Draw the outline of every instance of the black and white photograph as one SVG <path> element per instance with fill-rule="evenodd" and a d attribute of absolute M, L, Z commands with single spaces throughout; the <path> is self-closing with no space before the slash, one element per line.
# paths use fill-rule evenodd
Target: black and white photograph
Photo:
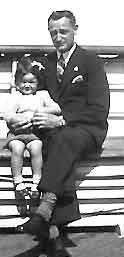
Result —
<path fill-rule="evenodd" d="M 69 1 L 45 0 L 0 0 L 1 13 L 0 18 L 0 257 L 124 257 L 124 251 L 124 40 L 123 27 L 124 21 L 123 0 L 94 1 L 86 0 Z"/>

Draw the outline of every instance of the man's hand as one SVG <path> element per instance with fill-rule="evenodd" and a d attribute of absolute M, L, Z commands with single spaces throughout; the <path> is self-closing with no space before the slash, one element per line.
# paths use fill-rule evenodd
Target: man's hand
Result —
<path fill-rule="evenodd" d="M 17 113 L 13 113 L 9 112 L 8 114 L 7 111 L 4 115 L 4 119 L 7 123 L 9 128 L 11 129 L 11 128 L 16 132 L 20 130 L 24 130 L 31 127 L 32 125 L 31 118 L 29 118 L 29 119 L 22 114 L 18 113 L 17 115 Z"/>
<path fill-rule="evenodd" d="M 12 125 L 12 126 L 16 131 L 21 129 L 24 130 L 31 127 L 32 126 L 32 122 L 31 121 L 27 121 L 26 119 L 26 121 L 24 120 L 17 123 L 13 124 Z"/>
<path fill-rule="evenodd" d="M 39 128 L 53 128 L 58 127 L 64 125 L 62 124 L 63 116 L 58 116 L 54 114 L 50 114 L 46 113 L 36 112 L 34 115 L 33 119 L 32 120 L 33 126 L 37 126 Z"/>
<path fill-rule="evenodd" d="M 23 131 L 24 132 L 28 127 L 29 129 L 32 125 L 32 122 L 24 119 L 24 120 L 13 123 L 8 124 L 8 127 L 12 128 L 15 132 Z"/>

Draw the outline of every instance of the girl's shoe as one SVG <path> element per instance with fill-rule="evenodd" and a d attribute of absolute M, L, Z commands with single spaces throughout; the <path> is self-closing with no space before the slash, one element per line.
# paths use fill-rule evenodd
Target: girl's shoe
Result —
<path fill-rule="evenodd" d="M 19 188 L 17 184 L 14 189 L 15 191 L 15 195 L 16 203 L 18 211 L 22 217 L 28 216 L 27 215 L 27 205 L 26 196 L 28 196 L 28 191 L 25 187 L 19 190 Z"/>
<path fill-rule="evenodd" d="M 38 190 L 34 191 L 30 190 L 32 191 L 29 191 L 29 195 L 32 200 L 38 200 L 40 197 L 40 192 Z"/>
<path fill-rule="evenodd" d="M 29 215 L 30 215 L 34 214 L 36 210 L 39 205 L 40 201 L 40 192 L 38 190 L 34 191 L 30 190 L 32 191 L 29 191 L 30 201 L 29 211 Z"/>
<path fill-rule="evenodd" d="M 33 183 L 31 187 L 31 190 L 29 191 L 29 195 L 32 200 L 39 200 L 40 196 L 40 193 L 37 188 L 38 184 L 34 183 Z"/>

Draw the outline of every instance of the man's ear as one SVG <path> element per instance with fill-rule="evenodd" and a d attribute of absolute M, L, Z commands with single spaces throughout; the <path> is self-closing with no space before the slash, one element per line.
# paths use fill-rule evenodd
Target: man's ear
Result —
<path fill-rule="evenodd" d="M 78 27 L 77 23 L 76 25 L 75 23 L 75 29 L 77 32 Z"/>
<path fill-rule="evenodd" d="M 19 92 L 19 87 L 17 83 L 15 86 L 17 92 L 18 90 Z"/>
<path fill-rule="evenodd" d="M 76 34 L 78 29 L 78 25 L 76 24 L 75 23 L 74 32 L 76 36 Z"/>

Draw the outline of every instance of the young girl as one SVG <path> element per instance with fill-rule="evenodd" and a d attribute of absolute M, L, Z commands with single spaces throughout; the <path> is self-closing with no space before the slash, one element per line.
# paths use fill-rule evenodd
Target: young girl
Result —
<path fill-rule="evenodd" d="M 28 122 L 28 128 L 15 130 L 11 128 L 8 134 L 7 145 L 11 152 L 11 169 L 13 177 L 14 186 L 16 194 L 18 194 L 20 198 L 24 198 L 25 196 L 29 194 L 31 198 L 35 199 L 39 197 L 39 193 L 37 189 L 37 186 L 41 178 L 42 162 L 43 162 L 42 153 L 43 142 L 39 138 L 37 131 L 33 128 L 32 123 L 32 119 L 35 112 L 41 111 L 47 113 L 56 113 L 60 116 L 61 110 L 58 104 L 52 100 L 47 90 L 42 89 L 40 92 L 39 87 L 43 89 L 43 68 L 42 64 L 32 60 L 28 57 L 23 57 L 18 63 L 15 78 L 16 91 L 10 95 L 10 101 L 8 105 L 9 110 L 5 113 L 5 120 L 7 121 L 7 125 L 12 124 L 19 122 Z M 31 159 L 32 177 L 32 185 L 30 191 L 26 188 L 22 174 L 23 162 L 24 152 L 26 148 L 29 151 Z M 42 138 L 41 131 L 40 133 L 40 138 Z"/>

